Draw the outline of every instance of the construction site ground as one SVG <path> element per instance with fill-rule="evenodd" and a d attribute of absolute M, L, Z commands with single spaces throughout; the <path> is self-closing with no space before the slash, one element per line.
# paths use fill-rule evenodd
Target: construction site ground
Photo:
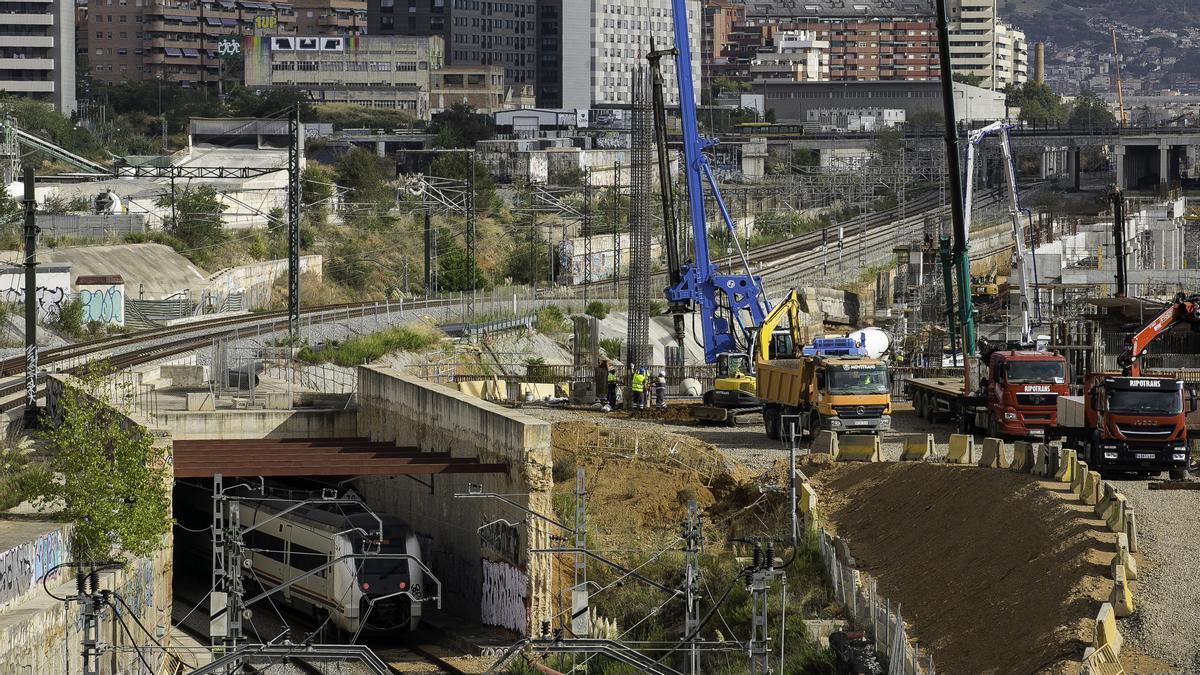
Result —
<path fill-rule="evenodd" d="M 901 603 L 917 638 L 934 651 L 939 672 L 1071 672 L 1091 637 L 1094 615 L 1111 584 L 1104 577 L 1115 547 L 1115 536 L 1102 532 L 1100 522 L 1061 486 L 1005 471 L 928 464 L 898 463 L 903 433 L 933 433 L 940 449 L 948 442 L 951 426 L 920 420 L 907 404 L 897 403 L 893 415 L 893 430 L 882 437 L 883 464 L 825 464 L 820 459 L 802 460 L 801 468 L 817 484 L 830 525 L 846 538 L 863 568 L 878 579 L 881 594 Z M 1200 550 L 1200 531 L 1194 520 L 1200 509 L 1200 490 L 1151 491 L 1145 479 L 1111 475 L 1111 479 L 1138 510 L 1141 545 L 1139 579 L 1133 583 L 1136 613 L 1119 624 L 1127 642 L 1121 659 L 1129 673 L 1200 673 L 1200 644 L 1192 627 L 1200 626 L 1200 588 L 1191 582 Z M 610 412 L 532 407 L 526 412 L 549 421 L 583 423 L 623 437 L 626 444 L 666 432 L 680 434 L 721 451 L 735 475 L 753 476 L 777 472 L 788 456 L 781 442 L 768 440 L 761 422 L 733 427 L 700 424 L 692 420 L 685 404 L 675 402 L 664 411 Z M 653 512 L 664 494 L 674 493 L 648 475 L 639 483 L 622 486 L 623 495 L 647 501 L 637 509 Z"/>

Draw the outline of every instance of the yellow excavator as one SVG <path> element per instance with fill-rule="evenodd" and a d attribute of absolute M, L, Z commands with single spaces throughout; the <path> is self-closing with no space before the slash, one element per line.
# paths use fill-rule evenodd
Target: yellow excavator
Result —
<path fill-rule="evenodd" d="M 745 353 L 721 353 L 716 358 L 714 387 L 703 395 L 703 404 L 692 407 L 692 416 L 700 420 L 736 424 L 739 416 L 749 413 L 761 413 L 762 406 L 757 396 L 756 372 L 758 363 L 781 358 L 796 358 L 803 341 L 800 334 L 799 311 L 800 304 L 797 292 L 793 288 L 784 299 L 770 311 L 763 321 L 753 332 L 751 348 L 754 358 Z M 784 317 L 788 318 L 788 328 L 778 328 Z"/>

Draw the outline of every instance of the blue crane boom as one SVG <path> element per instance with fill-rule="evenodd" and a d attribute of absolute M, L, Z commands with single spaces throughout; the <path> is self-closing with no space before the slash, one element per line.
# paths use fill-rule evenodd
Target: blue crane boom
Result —
<path fill-rule="evenodd" d="M 672 0 L 674 51 L 678 87 L 689 217 L 692 229 L 693 260 L 672 271 L 673 284 L 664 293 L 672 308 L 693 306 L 699 312 L 706 362 L 714 364 L 719 354 L 740 351 L 739 342 L 745 343 L 750 330 L 762 323 L 770 308 L 766 301 L 761 279 L 750 272 L 749 263 L 738 245 L 746 274 L 721 274 L 710 260 L 704 203 L 704 184 L 708 185 L 725 225 L 737 243 L 736 231 L 703 151 L 719 141 L 701 137 L 698 131 L 689 39 L 686 0 Z M 729 319 L 721 315 L 727 309 Z M 651 63 L 657 65 L 657 59 L 651 58 Z"/>

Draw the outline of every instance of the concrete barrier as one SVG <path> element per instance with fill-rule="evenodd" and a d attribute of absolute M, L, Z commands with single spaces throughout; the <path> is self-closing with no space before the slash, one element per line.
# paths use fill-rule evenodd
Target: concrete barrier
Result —
<path fill-rule="evenodd" d="M 1076 452 L 1072 449 L 1060 449 L 1058 455 L 1058 468 L 1054 475 L 1055 479 L 1060 482 L 1070 483 L 1073 479 L 1076 459 Z"/>
<path fill-rule="evenodd" d="M 1114 584 L 1110 599 L 1116 618 L 1124 618 L 1132 615 L 1135 609 L 1132 595 L 1127 578 L 1126 569 L 1115 558 L 1110 568 Z"/>
<path fill-rule="evenodd" d="M 1117 543 L 1118 551 L 1116 559 L 1125 567 L 1127 578 L 1131 580 L 1137 580 L 1138 576 L 1136 558 L 1130 554 L 1128 533 L 1122 532 L 1117 534 Z"/>
<path fill-rule="evenodd" d="M 1031 473 L 1034 462 L 1034 457 L 1036 450 L 1033 443 L 1022 441 L 1013 442 L 1012 454 L 1012 458 L 1008 468 L 1012 471 L 1022 473 Z"/>
<path fill-rule="evenodd" d="M 1091 471 L 1089 470 L 1086 475 L 1084 483 L 1084 492 L 1082 498 L 1085 504 L 1094 507 L 1099 501 L 1101 494 L 1101 486 L 1102 478 L 1098 471 Z"/>
<path fill-rule="evenodd" d="M 1105 518 L 1110 504 L 1116 493 L 1114 486 L 1107 482 L 1103 482 L 1101 486 L 1102 491 L 1101 496 L 1094 508 L 1094 513 L 1101 518 Z"/>
<path fill-rule="evenodd" d="M 476 398 L 494 401 L 504 399 L 498 380 L 476 380 L 474 381 L 462 381 L 458 382 L 458 388 L 461 393 L 469 395 Z"/>
<path fill-rule="evenodd" d="M 946 461 L 947 463 L 956 464 L 969 464 L 973 463 L 975 454 L 974 445 L 974 439 L 971 435 L 965 434 L 952 434 L 950 437 Z"/>
<path fill-rule="evenodd" d="M 878 462 L 882 461 L 880 449 L 880 441 L 877 435 L 848 434 L 838 437 L 838 448 L 837 461 Z"/>
<path fill-rule="evenodd" d="M 807 480 L 799 484 L 799 508 L 804 518 L 806 525 L 811 528 L 815 525 L 817 515 L 817 495 L 815 490 Z"/>
<path fill-rule="evenodd" d="M 1123 637 L 1118 630 L 1116 622 L 1116 613 L 1113 607 L 1109 602 L 1103 603 L 1097 616 L 1094 637 L 1092 646 L 1097 650 L 1107 646 L 1112 649 L 1114 655 L 1118 655 L 1123 645 Z"/>
<path fill-rule="evenodd" d="M 1125 522 L 1126 520 L 1126 532 L 1128 539 L 1129 549 L 1131 553 L 1136 553 L 1140 550 L 1137 525 L 1136 510 L 1133 506 L 1126 505 Z"/>
<path fill-rule="evenodd" d="M 836 433 L 828 430 L 819 430 L 812 443 L 811 450 L 811 454 L 827 454 L 836 460 L 839 453 L 839 440 Z"/>
<path fill-rule="evenodd" d="M 907 434 L 903 436 L 903 450 L 901 456 L 901 461 L 926 461 L 933 456 L 934 452 L 935 443 L 933 434 Z"/>
<path fill-rule="evenodd" d="M 1032 470 L 1033 474 L 1044 477 L 1049 475 L 1049 458 L 1050 446 L 1043 444 L 1037 444 L 1035 448 L 1035 458 Z"/>
<path fill-rule="evenodd" d="M 1089 472 L 1087 462 L 1076 462 L 1076 471 L 1072 477 L 1071 486 L 1072 492 L 1082 499 L 1084 495 L 1085 485 L 1085 481 Z"/>
<path fill-rule="evenodd" d="M 1004 443 L 1002 439 L 988 437 L 983 440 L 981 455 L 978 464 L 981 467 L 998 468 L 1002 467 L 1001 459 Z"/>
<path fill-rule="evenodd" d="M 1105 515 L 1105 521 L 1110 530 L 1115 533 L 1120 533 L 1125 531 L 1125 509 L 1127 501 L 1126 496 L 1120 493 L 1116 493 Z"/>

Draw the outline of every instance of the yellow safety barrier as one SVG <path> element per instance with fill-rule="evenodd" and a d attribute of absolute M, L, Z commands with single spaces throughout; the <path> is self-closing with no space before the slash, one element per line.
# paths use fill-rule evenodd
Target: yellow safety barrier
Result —
<path fill-rule="evenodd" d="M 1072 492 L 1076 494 L 1082 501 L 1085 491 L 1085 481 L 1089 471 L 1087 463 L 1082 461 L 1076 463 L 1076 468 L 1071 485 Z"/>
<path fill-rule="evenodd" d="M 1129 551 L 1129 542 L 1127 533 L 1122 532 L 1117 534 L 1117 546 L 1118 550 L 1116 558 L 1125 568 L 1127 578 L 1131 580 L 1137 580 L 1138 574 L 1136 559 Z"/>
<path fill-rule="evenodd" d="M 971 435 L 963 434 L 952 434 L 950 437 L 946 462 L 954 464 L 971 464 L 974 460 L 974 439 Z"/>
<path fill-rule="evenodd" d="M 813 441 L 811 449 L 811 454 L 829 454 L 833 459 L 837 459 L 839 452 L 839 441 L 838 436 L 835 432 L 826 430 L 819 430 Z"/>
<path fill-rule="evenodd" d="M 1031 442 L 1018 441 L 1013 443 L 1013 456 L 1008 468 L 1013 471 L 1023 473 L 1031 473 L 1034 463 L 1034 457 L 1036 453 L 1035 447 Z"/>
<path fill-rule="evenodd" d="M 549 398 L 553 398 L 556 394 L 556 389 L 554 384 L 546 383 L 521 383 L 519 392 L 522 400 L 529 398 L 536 401 L 541 401 Z"/>
<path fill-rule="evenodd" d="M 1134 611 L 1134 603 L 1131 590 L 1128 583 L 1126 570 L 1124 566 L 1114 559 L 1111 568 L 1113 580 L 1113 588 L 1110 599 L 1114 612 L 1118 618 L 1129 617 Z"/>
<path fill-rule="evenodd" d="M 1099 502 L 1101 495 L 1101 486 L 1102 480 L 1099 472 L 1089 470 L 1086 475 L 1084 481 L 1084 487 L 1082 499 L 1085 504 L 1093 507 Z"/>
<path fill-rule="evenodd" d="M 805 481 L 800 484 L 798 497 L 800 510 L 804 517 L 807 524 L 811 526 L 815 520 L 817 509 L 817 495 L 814 489 L 809 482 Z"/>
<path fill-rule="evenodd" d="M 978 464 L 981 467 L 1000 468 L 1002 465 L 1002 456 L 1004 445 L 1004 440 L 988 437 L 983 440 L 981 455 Z"/>
<path fill-rule="evenodd" d="M 1055 475 L 1055 479 L 1060 482 L 1070 483 L 1073 479 L 1076 460 L 1076 452 L 1072 449 L 1060 449 L 1059 454 L 1059 462 L 1058 469 Z"/>
<path fill-rule="evenodd" d="M 847 461 L 878 462 L 882 461 L 879 436 L 873 435 L 843 435 L 838 438 L 838 448 L 837 461 Z"/>
<path fill-rule="evenodd" d="M 1115 656 L 1119 654 L 1123 645 L 1123 637 L 1118 630 L 1116 622 L 1116 614 L 1114 608 L 1109 602 L 1103 603 L 1097 616 L 1093 644 L 1094 648 L 1098 649 L 1108 646 Z"/>
<path fill-rule="evenodd" d="M 1121 533 L 1125 531 L 1125 510 L 1127 502 L 1126 496 L 1120 493 L 1116 493 L 1105 515 L 1105 520 L 1107 525 L 1112 532 Z"/>
<path fill-rule="evenodd" d="M 478 381 L 459 381 L 458 386 L 460 392 L 474 397 L 489 400 L 500 400 L 504 398 L 501 389 L 501 383 L 497 380 L 480 380 Z"/>
<path fill-rule="evenodd" d="M 933 434 L 907 434 L 903 436 L 903 449 L 901 457 L 901 461 L 927 461 L 933 454 L 935 444 Z"/>

